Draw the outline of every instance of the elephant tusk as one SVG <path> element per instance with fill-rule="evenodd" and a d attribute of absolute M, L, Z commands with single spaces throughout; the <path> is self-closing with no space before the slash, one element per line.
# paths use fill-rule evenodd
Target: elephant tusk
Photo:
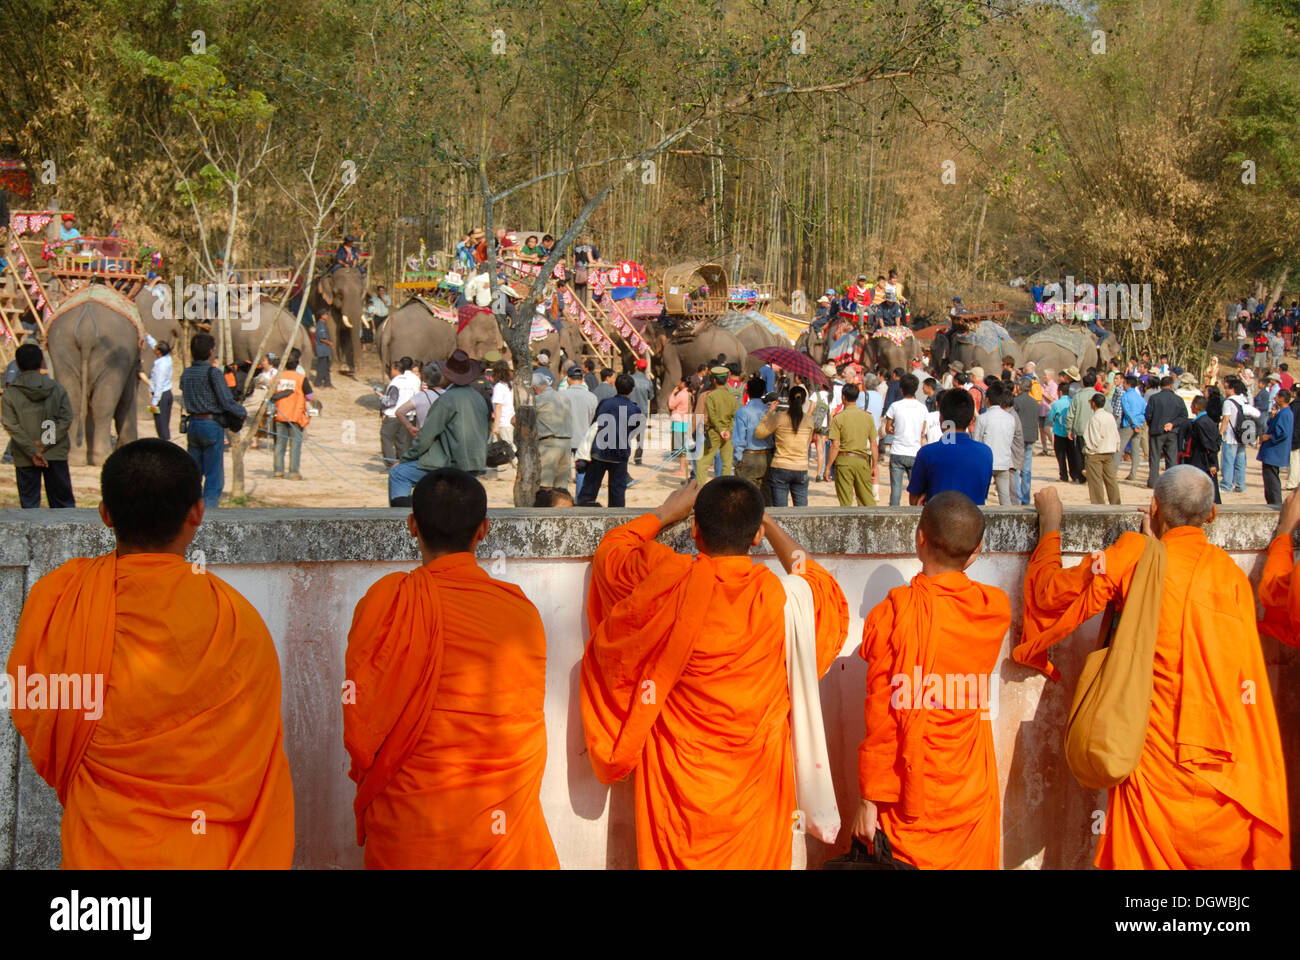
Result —
<path fill-rule="evenodd" d="M 349 319 L 346 315 L 341 315 L 342 322 L 345 328 L 352 329 L 353 325 Z"/>

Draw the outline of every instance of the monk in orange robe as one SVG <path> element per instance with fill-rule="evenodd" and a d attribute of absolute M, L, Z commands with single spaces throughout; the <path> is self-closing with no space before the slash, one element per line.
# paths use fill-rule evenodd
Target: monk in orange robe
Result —
<path fill-rule="evenodd" d="M 853 831 L 862 841 L 873 844 L 878 828 L 887 833 L 896 857 L 924 869 L 998 869 L 1000 858 L 1000 801 L 989 704 L 989 680 L 1011 622 L 1010 602 L 1004 591 L 972 581 L 964 572 L 974 561 L 982 543 L 985 521 L 978 507 L 963 493 L 947 490 L 926 502 L 916 532 L 916 549 L 923 569 L 907 586 L 895 588 L 871 612 L 864 626 L 862 655 L 868 662 L 865 735 L 859 749 L 860 804 Z"/>
<path fill-rule="evenodd" d="M 348 639 L 344 696 L 344 739 L 357 789 L 354 805 L 358 843 L 365 846 L 365 865 L 372 869 L 556 869 L 560 865 L 541 809 L 540 788 L 546 762 L 545 698 L 546 640 L 539 613 L 518 587 L 492 578 L 476 564 L 475 548 L 489 530 L 486 493 L 480 481 L 463 471 L 447 468 L 432 471 L 413 489 L 408 529 L 418 541 L 424 565 L 410 573 L 393 573 L 376 582 L 357 606 Z"/>
<path fill-rule="evenodd" d="M 761 491 L 742 477 L 722 477 L 700 488 L 691 482 L 672 493 L 660 508 L 608 532 L 595 552 L 588 610 L 591 635 L 581 667 L 581 703 L 586 740 L 597 779 L 607 784 L 635 772 L 635 817 L 640 868 L 790 868 L 798 817 L 789 719 L 790 705 L 785 657 L 785 591 L 778 577 L 747 554 L 766 537 L 786 571 L 801 574 L 813 593 L 818 675 L 827 671 L 846 640 L 848 613 L 845 597 L 835 580 L 765 513 Z M 693 514 L 692 531 L 699 556 L 679 554 L 654 540 L 661 530 Z"/>
<path fill-rule="evenodd" d="M 38 581 L 27 598 L 6 673 L 19 681 L 12 693 L 13 719 L 38 773 L 56 790 L 64 809 L 61 827 L 63 867 L 71 869 L 290 868 L 294 846 L 294 797 L 283 744 L 280 667 L 272 640 L 260 616 L 236 590 L 184 556 L 204 516 L 199 467 L 183 449 L 163 440 L 145 439 L 121 446 L 103 463 L 100 516 L 116 537 L 116 550 L 94 559 L 73 559 Z"/>
<path fill-rule="evenodd" d="M 1107 817 L 1094 860 L 1098 867 L 1120 869 L 1203 869 L 1288 868 L 1290 861 L 1285 769 L 1271 690 L 1256 626 L 1253 593 L 1245 574 L 1223 550 L 1208 543 L 1202 527 L 1216 516 L 1211 479 L 1192 465 L 1179 465 L 1160 475 L 1142 529 L 1165 544 L 1167 563 L 1154 655 L 1153 692 L 1145 745 L 1136 770 L 1109 792 Z M 1124 533 L 1114 545 L 1067 570 L 1062 567 L 1060 538 L 1061 506 L 1055 491 L 1049 487 L 1036 496 L 1041 536 L 1026 573 L 1024 635 L 1013 656 L 1059 680 L 1061 674 L 1047 659 L 1046 651 L 1112 602 L 1123 603 L 1146 542 L 1138 533 Z"/>
<path fill-rule="evenodd" d="M 1292 646 L 1300 646 L 1300 578 L 1295 575 L 1297 567 L 1294 558 L 1294 532 L 1300 524 L 1300 486 L 1284 502 L 1274 536 L 1268 548 L 1266 562 L 1259 585 L 1259 598 L 1265 615 L 1259 623 L 1259 633 Z"/>

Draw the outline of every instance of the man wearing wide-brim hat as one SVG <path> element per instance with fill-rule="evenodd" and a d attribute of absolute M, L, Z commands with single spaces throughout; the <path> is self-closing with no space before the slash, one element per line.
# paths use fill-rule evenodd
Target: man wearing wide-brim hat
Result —
<path fill-rule="evenodd" d="M 472 385 L 482 372 L 482 366 L 458 348 L 440 368 L 448 388 L 431 408 L 425 422 L 401 461 L 390 470 L 388 482 L 390 507 L 409 506 L 412 489 L 426 473 L 444 467 L 454 467 L 478 476 L 485 474 L 490 417 L 487 401 Z"/>

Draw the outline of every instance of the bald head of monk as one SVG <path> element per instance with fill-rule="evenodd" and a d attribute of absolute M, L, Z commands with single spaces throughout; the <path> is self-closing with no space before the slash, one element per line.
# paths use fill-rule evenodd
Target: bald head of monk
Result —
<path fill-rule="evenodd" d="M 1191 464 L 1179 464 L 1162 473 L 1156 481 L 1149 510 L 1151 533 L 1157 537 L 1174 528 L 1184 526 L 1198 527 L 1213 520 L 1217 514 L 1212 480 L 1208 474 Z"/>
<path fill-rule="evenodd" d="M 183 556 L 203 518 L 202 479 L 196 461 L 182 448 L 165 440 L 149 438 L 119 446 L 105 461 L 101 471 L 101 500 L 99 510 L 102 521 L 115 532 L 118 556 L 133 553 L 170 553 Z"/>
<path fill-rule="evenodd" d="M 412 512 L 408 519 L 408 530 L 419 542 L 424 563 L 449 554 L 475 551 L 477 545 L 487 534 L 490 524 L 486 516 L 487 498 L 485 489 L 474 476 L 455 468 L 440 468 L 429 473 L 419 481 L 412 492 L 411 502 Z"/>
<path fill-rule="evenodd" d="M 750 548 L 759 544 L 762 538 L 761 530 L 765 511 L 763 496 L 757 486 L 741 477 L 725 476 L 710 481 L 700 489 L 694 503 L 692 534 L 700 553 L 710 556 L 732 556 L 748 554 Z"/>
<path fill-rule="evenodd" d="M 926 500 L 916 532 L 916 548 L 923 565 L 923 573 L 930 576 L 945 572 L 965 570 L 974 560 L 981 547 L 985 528 L 985 520 L 981 511 L 968 496 L 958 491 L 948 490 Z"/>

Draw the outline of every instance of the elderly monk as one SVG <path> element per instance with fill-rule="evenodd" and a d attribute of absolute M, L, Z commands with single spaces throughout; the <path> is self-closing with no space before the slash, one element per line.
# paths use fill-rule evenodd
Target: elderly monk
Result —
<path fill-rule="evenodd" d="M 1271 691 L 1256 626 L 1253 594 L 1246 576 L 1223 550 L 1208 543 L 1202 527 L 1216 516 L 1212 478 L 1192 465 L 1177 465 L 1159 476 L 1144 516 L 1143 531 L 1165 543 L 1167 562 L 1154 654 L 1153 692 L 1145 746 L 1136 770 L 1109 792 L 1107 819 L 1094 859 L 1097 867 L 1121 869 L 1288 868 L 1290 861 L 1284 763 Z M 1061 504 L 1050 486 L 1036 496 L 1041 534 L 1026 575 L 1024 636 L 1013 657 L 1060 679 L 1045 652 L 1112 601 L 1122 604 L 1145 546 L 1144 536 L 1127 531 L 1113 546 L 1063 570 L 1060 555 Z"/>
<path fill-rule="evenodd" d="M 840 586 L 765 513 L 761 491 L 744 478 L 724 476 L 700 488 L 690 482 L 670 495 L 660 508 L 606 533 L 595 553 L 588 611 L 591 636 L 581 667 L 581 704 L 587 745 L 597 779 L 608 784 L 634 771 L 638 861 L 641 868 L 790 868 L 797 811 L 785 652 L 785 591 L 776 574 L 751 559 L 748 551 L 766 537 L 785 570 L 803 576 L 813 593 L 818 672 L 823 675 L 841 649 L 847 634 L 848 608 Z M 693 514 L 691 530 L 699 556 L 681 555 L 655 539 L 661 530 Z"/>
<path fill-rule="evenodd" d="M 1300 520 L 1300 486 L 1288 496 L 1283 505 L 1276 530 L 1267 552 L 1267 560 L 1259 585 L 1259 598 L 1264 610 L 1264 617 L 1259 623 L 1260 633 L 1292 646 L 1300 646 L 1300 579 L 1295 576 L 1296 565 L 1294 559 L 1293 537 Z"/>
<path fill-rule="evenodd" d="M 280 668 L 272 640 L 260 616 L 237 591 L 184 556 L 204 516 L 200 472 L 185 450 L 161 439 L 145 439 L 121 446 L 103 463 L 100 517 L 116 536 L 116 550 L 94 559 L 73 559 L 43 578 L 30 590 L 6 673 L 34 679 L 81 676 L 82 703 L 16 703 L 12 714 L 37 771 L 56 791 L 64 809 L 61 832 L 64 868 L 279 868 L 290 868 L 294 845 L 294 804 L 290 772 L 283 748 Z M 105 692 L 101 703 L 84 703 L 88 685 Z"/>
<path fill-rule="evenodd" d="M 558 868 L 559 864 L 541 808 L 540 787 L 546 762 L 545 697 L 546 640 L 540 615 L 518 587 L 492 578 L 476 564 L 475 549 L 489 531 L 486 490 L 473 476 L 451 467 L 433 470 L 414 487 L 408 529 L 417 540 L 424 565 L 409 573 L 392 573 L 375 583 L 357 606 L 348 639 L 344 704 L 344 739 L 357 792 L 354 804 L 358 843 L 365 846 L 365 866 L 374 869 Z"/>
<path fill-rule="evenodd" d="M 1000 857 L 1000 803 L 989 703 L 989 680 L 1011 622 L 1010 601 L 1002 590 L 972 581 L 964 571 L 975 561 L 984 536 L 985 518 L 969 497 L 957 491 L 945 491 L 926 501 L 914 538 L 922 569 L 907 586 L 896 588 L 870 612 L 864 627 L 862 655 L 868 662 L 865 737 L 859 748 L 860 802 L 853 833 L 870 844 L 879 828 L 885 831 L 898 858 L 926 869 L 998 869 Z"/>

